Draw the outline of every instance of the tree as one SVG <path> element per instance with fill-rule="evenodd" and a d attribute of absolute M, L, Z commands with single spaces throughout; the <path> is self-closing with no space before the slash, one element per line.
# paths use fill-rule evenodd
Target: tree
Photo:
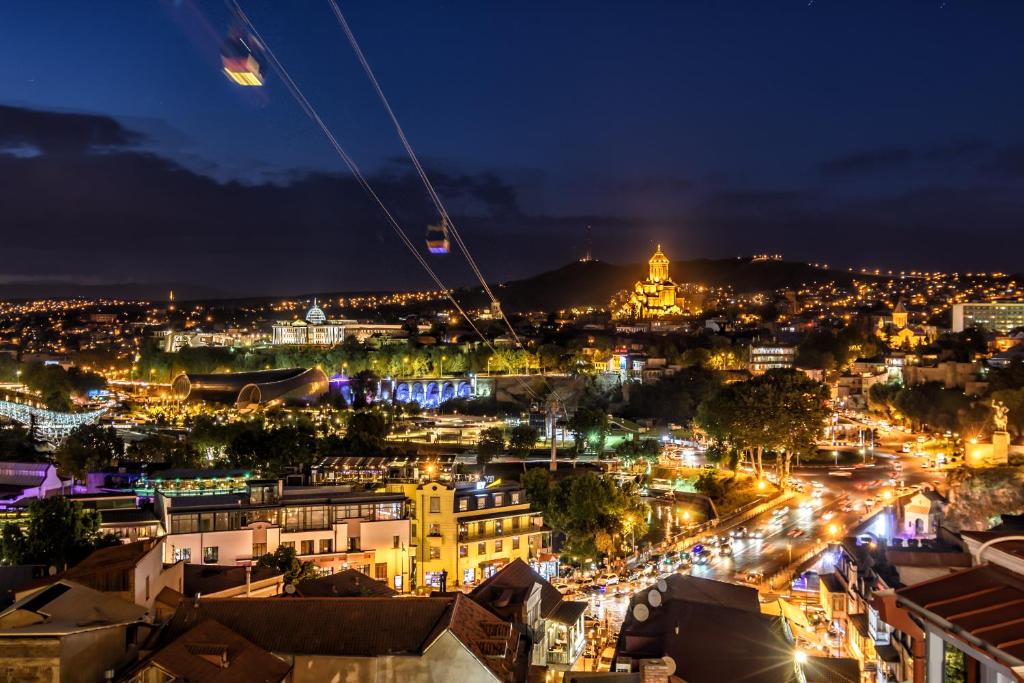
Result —
<path fill-rule="evenodd" d="M 81 560 L 97 548 L 116 544 L 119 540 L 110 535 L 100 533 L 101 520 L 98 511 L 83 509 L 80 503 L 58 496 L 33 500 L 28 509 L 28 523 L 24 529 L 15 523 L 9 522 L 4 525 L 0 542 L 0 558 L 7 564 L 41 564 L 52 565 L 60 572 Z"/>
<path fill-rule="evenodd" d="M 693 421 L 699 404 L 722 385 L 718 372 L 696 365 L 684 368 L 670 377 L 666 377 L 654 384 L 643 384 L 631 388 L 628 403 L 622 411 L 623 417 L 642 418 L 653 418 L 661 422 L 688 425 Z"/>
<path fill-rule="evenodd" d="M 257 562 L 257 567 L 277 569 L 282 572 L 284 583 L 297 584 L 305 580 L 313 579 L 319 577 L 319 571 L 312 562 L 300 560 L 294 547 L 279 545 L 274 552 L 262 555 Z"/>
<path fill-rule="evenodd" d="M 543 467 L 535 467 L 527 470 L 522 476 L 520 482 L 523 487 L 532 509 L 537 510 L 545 510 L 548 506 L 551 491 L 552 483 L 550 475 L 547 469 Z"/>
<path fill-rule="evenodd" d="M 342 442 L 344 452 L 355 455 L 364 455 L 382 452 L 386 447 L 386 438 L 390 430 L 391 426 L 386 415 L 378 410 L 368 409 L 354 412 L 349 419 L 346 432 Z"/>
<path fill-rule="evenodd" d="M 60 470 L 82 480 L 89 471 L 98 470 L 111 465 L 124 455 L 124 444 L 113 427 L 103 427 L 96 425 L 82 425 L 70 433 L 54 454 L 55 459 Z"/>
<path fill-rule="evenodd" d="M 549 487 L 546 503 L 543 508 L 546 523 L 566 537 L 562 555 L 580 558 L 619 554 L 625 529 L 633 521 L 645 519 L 647 510 L 632 486 L 619 486 L 613 481 L 589 472 L 580 476 L 570 476 Z M 539 475 L 531 475 L 530 482 L 532 488 L 543 483 Z"/>
<path fill-rule="evenodd" d="M 128 451 L 128 455 L 131 460 L 148 463 L 164 463 L 173 468 L 199 468 L 203 463 L 203 457 L 195 446 L 191 443 L 160 435 L 152 435 L 131 445 Z"/>
<path fill-rule="evenodd" d="M 781 476 L 788 476 L 791 457 L 796 453 L 812 451 L 824 427 L 828 414 L 826 403 L 828 399 L 827 388 L 797 371 L 786 370 L 769 372 L 748 381 L 726 385 L 698 407 L 697 422 L 711 438 L 729 447 L 745 452 L 751 460 L 756 477 L 763 477 L 763 454 L 767 451 L 777 452 Z"/>
<path fill-rule="evenodd" d="M 534 427 L 528 424 L 519 424 L 511 430 L 508 444 L 510 452 L 518 457 L 525 457 L 530 454 L 539 436 L 539 431 Z"/>
<path fill-rule="evenodd" d="M 494 457 L 503 451 L 505 447 L 505 442 L 502 430 L 498 427 L 491 427 L 481 431 L 477 444 L 477 464 L 479 464 L 484 472 L 487 464 L 492 461 Z"/>
<path fill-rule="evenodd" d="M 608 430 L 608 416 L 604 408 L 598 405 L 582 403 L 568 421 L 568 426 L 574 437 L 575 454 L 581 454 L 589 450 L 598 453 L 603 452 Z"/>

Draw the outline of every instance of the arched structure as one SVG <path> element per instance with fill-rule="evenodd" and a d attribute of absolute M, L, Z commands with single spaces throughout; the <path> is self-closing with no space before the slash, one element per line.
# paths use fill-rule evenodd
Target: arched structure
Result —
<path fill-rule="evenodd" d="M 95 424 L 106 409 L 77 413 L 70 413 L 54 411 L 15 401 L 0 400 L 0 415 L 24 425 L 33 427 L 39 436 L 50 441 L 60 441 L 78 427 L 87 424 Z"/>
<path fill-rule="evenodd" d="M 263 404 L 276 400 L 291 403 L 314 403 L 328 391 L 328 378 L 321 369 L 289 368 L 285 369 L 236 373 L 194 374 L 183 373 L 175 377 L 171 386 L 172 395 L 179 401 L 192 400 L 201 400 L 224 403 L 231 403 L 240 408 Z"/>
<path fill-rule="evenodd" d="M 443 380 L 425 379 L 398 380 L 394 384 L 393 394 L 394 400 L 401 403 L 415 402 L 424 407 L 432 408 L 454 398 L 470 398 L 473 394 L 473 386 L 471 381 L 467 379 L 447 379 Z M 387 384 L 382 383 L 381 398 L 386 399 L 392 396 Z"/>

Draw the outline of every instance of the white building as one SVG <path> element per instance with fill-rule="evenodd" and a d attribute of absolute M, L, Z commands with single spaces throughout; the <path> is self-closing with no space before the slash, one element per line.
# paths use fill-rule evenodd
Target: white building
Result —
<path fill-rule="evenodd" d="M 364 341 L 373 335 L 390 336 L 400 335 L 404 332 L 403 327 L 397 324 L 367 323 L 347 319 L 337 320 L 327 320 L 325 312 L 314 302 L 314 306 L 308 310 L 304 320 L 280 321 L 275 322 L 272 329 L 272 345 L 300 345 L 333 346 L 341 343 L 348 337 L 354 337 L 359 341 Z"/>
<path fill-rule="evenodd" d="M 996 301 L 998 302 L 977 302 L 957 303 L 952 306 L 952 331 L 959 332 L 972 326 L 981 327 L 1004 334 L 1017 327 L 1024 327 L 1024 302 Z"/>
<path fill-rule="evenodd" d="M 285 489 L 279 480 L 250 480 L 245 493 L 190 496 L 168 496 L 161 492 L 156 493 L 156 508 L 168 533 L 164 561 L 170 563 L 180 561 L 196 564 L 247 565 L 282 545 L 294 547 L 300 559 L 311 562 L 324 574 L 352 567 L 386 583 L 399 592 L 409 592 L 411 523 L 407 515 L 405 495 L 401 494 L 351 492 L 345 487 L 302 487 Z"/>

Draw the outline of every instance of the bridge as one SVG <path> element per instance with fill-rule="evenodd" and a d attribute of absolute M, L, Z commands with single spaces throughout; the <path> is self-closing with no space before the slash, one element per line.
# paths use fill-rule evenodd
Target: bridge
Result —
<path fill-rule="evenodd" d="M 0 417 L 4 417 L 34 429 L 39 436 L 49 441 L 60 441 L 78 427 L 85 424 L 95 424 L 106 409 L 75 413 L 52 411 L 33 403 L 30 399 L 17 396 L 4 396 L 0 403 Z"/>
<path fill-rule="evenodd" d="M 383 379 L 378 382 L 375 393 L 376 398 L 382 400 L 394 400 L 401 403 L 415 402 L 426 408 L 432 408 L 454 398 L 467 398 L 480 394 L 476 378 L 466 377 L 454 377 L 436 378 L 419 378 Z M 338 376 L 331 379 L 332 391 L 337 391 L 347 403 L 351 404 L 355 395 L 347 378 Z"/>

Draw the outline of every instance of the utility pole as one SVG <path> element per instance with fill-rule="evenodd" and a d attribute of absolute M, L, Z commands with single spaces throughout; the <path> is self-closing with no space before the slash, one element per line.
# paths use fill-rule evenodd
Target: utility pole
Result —
<path fill-rule="evenodd" d="M 557 448 L 556 435 L 558 411 L 557 404 L 557 398 L 553 392 L 549 396 L 547 402 L 547 419 L 551 443 L 550 462 L 549 468 L 551 472 L 557 471 Z"/>

